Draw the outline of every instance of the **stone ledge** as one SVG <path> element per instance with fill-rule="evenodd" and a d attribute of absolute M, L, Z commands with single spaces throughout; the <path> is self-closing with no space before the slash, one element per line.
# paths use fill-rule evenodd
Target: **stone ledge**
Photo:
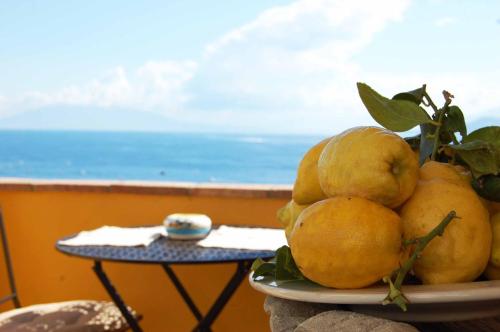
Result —
<path fill-rule="evenodd" d="M 78 192 L 113 193 L 182 196 L 211 197 L 265 198 L 282 199 L 291 199 L 291 185 L 231 184 L 218 183 L 214 184 L 210 183 L 170 182 L 141 181 L 89 180 L 47 180 L 16 178 L 0 178 L 0 191 L 54 192 Z"/>

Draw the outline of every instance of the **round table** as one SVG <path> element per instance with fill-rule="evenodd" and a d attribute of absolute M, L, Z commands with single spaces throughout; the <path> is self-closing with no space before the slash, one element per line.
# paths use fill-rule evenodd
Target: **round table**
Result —
<path fill-rule="evenodd" d="M 76 257 L 90 259 L 94 261 L 93 269 L 99 279 L 108 293 L 122 313 L 133 331 L 142 331 L 137 321 L 129 311 L 125 303 L 113 285 L 103 269 L 102 262 L 107 261 L 138 264 L 156 264 L 161 265 L 198 321 L 198 325 L 193 330 L 198 331 L 210 331 L 210 327 L 246 276 L 254 260 L 258 258 L 267 259 L 274 257 L 274 251 L 264 250 L 231 249 L 221 248 L 209 248 L 198 246 L 196 240 L 177 240 L 161 237 L 149 245 L 144 247 L 104 246 L 71 246 L 56 244 L 56 249 L 65 254 Z M 174 264 L 214 264 L 235 263 L 237 267 L 235 272 L 206 315 L 203 316 L 170 266 Z M 77 234 L 63 238 L 68 240 Z"/>

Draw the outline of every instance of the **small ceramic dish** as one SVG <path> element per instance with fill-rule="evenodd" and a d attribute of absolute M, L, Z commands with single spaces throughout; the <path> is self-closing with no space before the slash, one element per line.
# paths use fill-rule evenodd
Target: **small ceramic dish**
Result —
<path fill-rule="evenodd" d="M 174 239 L 181 239 L 185 240 L 200 239 L 206 237 L 210 231 L 212 222 L 208 216 L 201 214 L 194 214 L 176 213 L 167 216 L 164 222 L 167 232 L 168 237 Z"/>

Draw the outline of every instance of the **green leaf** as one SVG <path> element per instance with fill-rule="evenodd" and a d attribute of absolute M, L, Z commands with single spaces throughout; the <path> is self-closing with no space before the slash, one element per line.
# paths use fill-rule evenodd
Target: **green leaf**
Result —
<path fill-rule="evenodd" d="M 500 176 L 488 175 L 472 181 L 472 186 L 480 196 L 489 200 L 497 202 L 500 202 Z"/>
<path fill-rule="evenodd" d="M 457 152 L 462 159 L 468 164 L 476 178 L 483 175 L 492 174 L 497 175 L 500 171 L 500 126 L 491 126 L 487 127 L 484 127 L 472 132 L 463 139 L 461 145 L 466 147 L 458 148 Z"/>
<path fill-rule="evenodd" d="M 419 164 L 422 165 L 424 164 L 427 157 L 431 156 L 434 147 L 435 141 L 430 135 L 434 134 L 436 130 L 436 126 L 427 123 L 420 125 L 421 133 L 420 145 L 419 150 Z"/>
<path fill-rule="evenodd" d="M 399 93 L 392 97 L 393 100 L 404 100 L 412 102 L 419 106 L 421 102 L 422 102 L 425 91 L 425 87 L 421 87 L 419 88 L 411 91 Z"/>
<path fill-rule="evenodd" d="M 253 263 L 251 269 L 253 273 L 252 277 L 255 281 L 258 277 L 265 276 L 270 276 L 274 277 L 275 281 L 284 281 L 307 280 L 302 274 L 296 265 L 294 261 L 289 247 L 285 245 L 276 250 L 275 257 L 267 262 L 258 257 Z"/>
<path fill-rule="evenodd" d="M 441 144 L 447 144 L 453 141 L 456 142 L 454 133 L 459 132 L 463 140 L 467 135 L 467 130 L 463 114 L 458 106 L 451 106 L 446 110 L 446 114 L 443 118 L 442 126 L 440 132 L 440 138 Z"/>
<path fill-rule="evenodd" d="M 459 132 L 463 139 L 467 135 L 467 130 L 465 121 L 464 116 L 461 110 L 458 106 L 450 106 L 447 111 L 446 116 L 443 123 L 445 129 L 449 132 Z"/>
<path fill-rule="evenodd" d="M 453 149 L 467 164 L 471 170 L 475 178 L 489 174 L 497 174 L 500 170 L 500 159 L 496 159 L 500 156 L 498 149 L 495 151 L 494 145 L 488 142 L 479 139 L 477 140 L 468 140 L 467 142 L 457 145 L 449 145 L 449 148 Z"/>
<path fill-rule="evenodd" d="M 465 143 L 475 140 L 482 140 L 490 143 L 497 147 L 500 147 L 500 127 L 498 126 L 487 126 L 489 127 L 485 127 L 475 130 L 477 131 L 472 132 L 465 138 L 464 138 L 462 142 Z"/>
<path fill-rule="evenodd" d="M 466 142 L 458 145 L 451 145 L 452 148 L 459 151 L 463 150 L 464 151 L 470 151 L 483 149 L 487 150 L 492 148 L 490 144 L 487 142 L 480 140 L 474 140 Z"/>
<path fill-rule="evenodd" d="M 251 268 L 249 269 L 252 271 L 254 271 L 258 269 L 261 265 L 265 263 L 265 262 L 262 258 L 258 257 L 252 264 Z"/>
<path fill-rule="evenodd" d="M 264 276 L 274 276 L 276 271 L 276 265 L 273 263 L 265 262 L 260 265 L 254 270 L 253 271 L 253 276 L 252 276 L 254 280 L 259 277 Z"/>
<path fill-rule="evenodd" d="M 275 276 L 276 280 L 297 280 L 304 279 L 304 277 L 296 265 L 293 258 L 289 246 L 283 246 L 276 251 L 276 274 Z"/>
<path fill-rule="evenodd" d="M 485 150 L 477 150 L 473 151 L 457 151 L 459 156 L 467 163 L 471 170 L 474 177 L 476 178 L 485 175 L 490 174 L 494 174 L 498 173 L 497 168 L 495 162 L 491 158 L 490 153 Z"/>
<path fill-rule="evenodd" d="M 393 100 L 383 97 L 370 87 L 363 83 L 357 83 L 358 91 L 363 103 L 375 121 L 387 129 L 398 132 L 407 131 L 418 125 L 431 122 L 431 119 L 424 109 L 423 109 L 414 103 L 406 100 Z"/>

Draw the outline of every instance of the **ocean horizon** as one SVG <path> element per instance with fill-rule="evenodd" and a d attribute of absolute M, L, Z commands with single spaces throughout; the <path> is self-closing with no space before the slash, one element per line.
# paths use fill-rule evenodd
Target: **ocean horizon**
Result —
<path fill-rule="evenodd" d="M 305 152 L 313 145 L 321 140 L 322 136 L 193 133 L 136 132 L 108 131 L 51 131 L 29 130 L 0 130 L 0 177 L 30 178 L 39 179 L 118 180 L 136 180 L 159 181 L 266 184 L 292 184 L 295 179 L 297 166 Z"/>

